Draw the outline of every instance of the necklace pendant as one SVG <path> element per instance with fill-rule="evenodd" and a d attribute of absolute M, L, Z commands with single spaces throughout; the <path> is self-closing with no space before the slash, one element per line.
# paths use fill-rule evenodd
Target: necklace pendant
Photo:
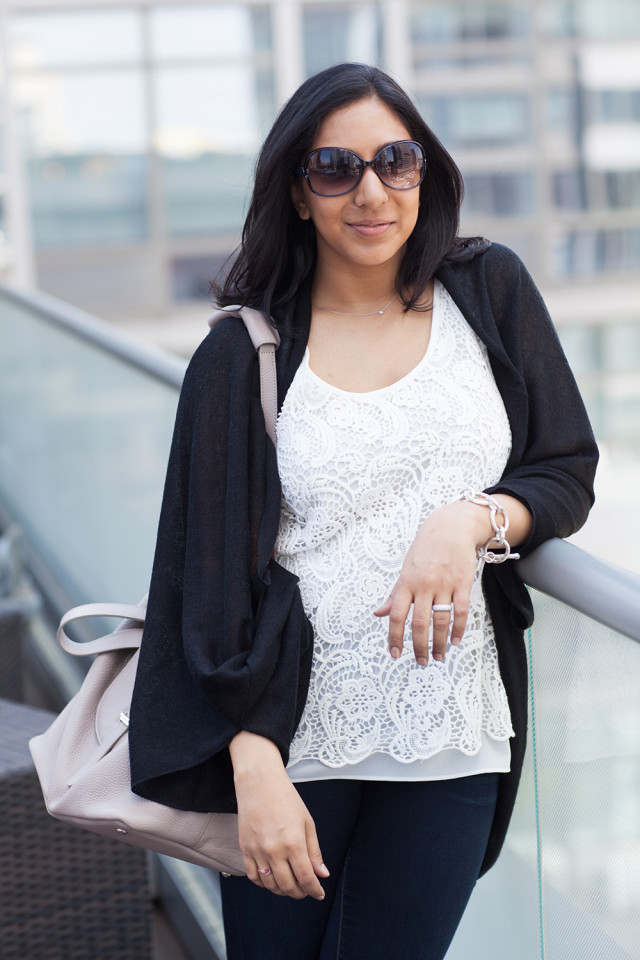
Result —
<path fill-rule="evenodd" d="M 381 310 L 377 312 L 380 314 L 378 315 L 383 315 L 384 311 L 385 310 Z"/>

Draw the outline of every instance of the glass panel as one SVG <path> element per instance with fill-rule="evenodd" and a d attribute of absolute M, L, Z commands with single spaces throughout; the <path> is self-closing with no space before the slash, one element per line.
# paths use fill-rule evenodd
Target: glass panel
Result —
<path fill-rule="evenodd" d="M 640 806 L 636 803 L 640 784 L 640 645 L 598 624 L 555 600 L 532 590 L 536 618 L 528 642 L 533 694 L 528 746 L 516 805 L 505 845 L 498 863 L 476 886 L 468 908 L 447 955 L 447 960 L 467 960 L 471 957 L 490 957 L 494 960 L 542 960 L 547 957 L 588 960 L 638 960 L 637 920 L 640 908 L 640 878 L 637 853 L 640 846 Z"/>
<path fill-rule="evenodd" d="M 147 203 L 147 158 L 139 156 L 122 156 L 94 155 L 90 156 L 52 156 L 43 160 L 31 160 L 27 166 L 34 238 L 39 249 L 84 245 L 107 245 L 141 241 L 148 236 Z"/>
<path fill-rule="evenodd" d="M 640 847 L 640 665 L 640 645 L 600 625 L 564 605 L 533 592 L 536 619 L 532 633 L 539 819 L 541 824 L 542 901 L 545 927 L 545 956 L 564 956 L 570 943 L 570 955 L 586 960 L 629 960 L 640 957 L 637 922 L 640 915 L 640 878 L 638 855 Z"/>
<path fill-rule="evenodd" d="M 552 173 L 552 190 L 554 206 L 559 209 L 568 210 L 579 210 L 584 209 L 586 202 L 583 172 L 579 170 L 568 170 Z"/>
<path fill-rule="evenodd" d="M 157 128 L 154 137 L 156 148 L 165 155 L 191 156 L 208 151 L 239 152 L 253 152 L 261 142 L 266 114 L 272 115 L 273 105 L 270 75 L 264 75 L 249 65 L 231 64 L 222 66 L 159 69 L 155 81 Z"/>
<path fill-rule="evenodd" d="M 615 209 L 640 207 L 640 169 L 630 171 L 609 171 L 604 173 L 607 206 Z"/>
<path fill-rule="evenodd" d="M 128 69 L 116 71 L 86 71 L 40 73 L 31 77 L 21 76 L 15 84 L 15 97 L 20 111 L 26 148 L 29 154 L 42 157 L 58 153 L 74 155 L 85 155 L 97 152 L 122 153 L 141 152 L 146 148 L 144 94 L 141 70 Z"/>
<path fill-rule="evenodd" d="M 481 213 L 493 216 L 529 215 L 534 211 L 534 177 L 529 171 L 508 174 L 473 174 L 465 176 L 465 184 L 464 213 Z"/>
<path fill-rule="evenodd" d="M 531 138 L 530 111 L 529 97 L 521 94 L 496 93 L 492 94 L 455 96 L 430 98 L 423 95 L 419 99 L 420 105 L 434 130 L 447 146 L 462 147 L 494 146 L 529 142 Z"/>
<path fill-rule="evenodd" d="M 211 306 L 211 293 L 210 284 L 216 277 L 227 260 L 227 256 L 213 255 L 203 256 L 177 257 L 171 262 L 172 296 L 175 301 L 206 300 L 209 307 Z"/>
<path fill-rule="evenodd" d="M 423 72 L 433 72 L 449 70 L 469 70 L 486 69 L 495 72 L 506 69 L 514 69 L 529 70 L 532 66 L 532 57 L 522 54 L 508 54 L 500 55 L 493 52 L 485 54 L 480 53 L 443 55 L 433 52 L 433 47 L 426 45 L 414 47 L 414 67 Z"/>
<path fill-rule="evenodd" d="M 124 8 L 117 10 L 58 11 L 47 13 L 14 14 L 9 18 L 11 59 L 15 69 L 28 69 L 57 66 L 97 65 L 101 64 L 129 62 L 140 59 L 142 55 L 141 26 L 140 17 L 138 10 Z"/>
<path fill-rule="evenodd" d="M 640 37 L 640 6 L 636 0 L 581 0 L 575 4 L 575 15 L 580 33 L 583 37 L 599 41 L 605 39 L 620 39 L 627 40 Z"/>
<path fill-rule="evenodd" d="M 521 3 L 493 2 L 476 2 L 426 3 L 417 1 L 412 4 L 411 28 L 414 39 L 418 41 L 437 42 L 462 40 L 518 38 L 529 36 L 530 28 L 530 11 L 527 4 Z"/>
<path fill-rule="evenodd" d="M 544 32 L 549 35 L 557 37 L 572 37 L 576 33 L 574 0 L 543 0 L 542 9 L 542 21 Z"/>
<path fill-rule="evenodd" d="M 602 328 L 595 326 L 585 326 L 563 325 L 558 332 L 570 365 L 574 373 L 578 376 L 601 371 L 603 366 L 602 355 Z"/>
<path fill-rule="evenodd" d="M 305 73 L 307 77 L 333 64 L 349 61 L 380 64 L 380 16 L 377 2 L 356 4 L 303 6 L 303 22 Z"/>
<path fill-rule="evenodd" d="M 602 328 L 604 359 L 604 368 L 608 371 L 640 371 L 640 320 L 636 323 L 610 324 Z"/>
<path fill-rule="evenodd" d="M 44 73 L 31 77 L 21 77 L 16 84 L 16 99 L 20 105 L 35 244 L 39 247 L 52 247 L 137 241 L 147 236 L 147 166 L 144 97 L 141 71 L 123 70 L 116 73 L 105 71 L 62 73 Z"/>
<path fill-rule="evenodd" d="M 70 594 L 80 600 L 97 599 L 137 602 L 147 590 L 157 526 L 158 514 L 178 391 L 54 324 L 49 323 L 10 301 L 3 301 L 0 310 L 0 496 L 23 528 L 50 560 Z"/>
<path fill-rule="evenodd" d="M 552 268 L 555 275 L 560 276 L 583 275 L 606 272 L 616 273 L 623 272 L 632 272 L 640 269 L 640 228 L 626 230 L 595 230 L 558 234 L 552 245 Z"/>
<path fill-rule="evenodd" d="M 151 33 L 152 53 L 155 58 L 163 60 L 179 59 L 189 61 L 199 58 L 210 60 L 221 58 L 237 58 L 252 55 L 256 49 L 270 49 L 269 20 L 264 16 L 265 12 L 242 3 L 232 4 L 222 4 L 195 6 L 188 5 L 151 9 Z"/>
<path fill-rule="evenodd" d="M 591 91 L 587 96 L 588 116 L 590 121 L 594 123 L 635 123 L 640 121 L 640 90 L 625 89 L 621 90 L 607 90 Z"/>
<path fill-rule="evenodd" d="M 578 121 L 578 92 L 574 89 L 555 88 L 547 91 L 545 95 L 545 121 L 548 126 L 568 130 L 574 135 L 577 129 Z"/>
<path fill-rule="evenodd" d="M 159 70 L 155 83 L 158 127 L 155 136 L 156 148 L 162 157 L 165 201 L 169 233 L 176 236 L 238 232 L 243 221 L 256 151 L 274 111 L 274 97 L 271 71 L 260 71 L 244 64 L 195 68 L 170 68 Z"/>

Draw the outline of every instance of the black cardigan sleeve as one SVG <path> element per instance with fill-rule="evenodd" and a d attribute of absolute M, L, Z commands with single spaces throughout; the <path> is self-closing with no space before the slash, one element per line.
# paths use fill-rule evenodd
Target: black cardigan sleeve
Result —
<path fill-rule="evenodd" d="M 583 525 L 594 500 L 593 483 L 598 456 L 597 447 L 583 402 L 543 300 L 527 270 L 515 253 L 500 245 L 494 244 L 471 262 L 446 266 L 442 279 L 468 320 L 487 345 L 495 378 L 507 409 L 512 433 L 512 451 L 502 479 L 486 492 L 509 494 L 521 500 L 532 513 L 533 527 L 530 536 L 518 549 L 523 556 L 549 538 L 569 536 Z"/>
<path fill-rule="evenodd" d="M 312 631 L 302 607 L 296 578 L 270 558 L 279 520 L 279 483 L 275 450 L 266 433 L 260 401 L 257 356 L 241 321 L 231 317 L 217 325 L 195 353 L 186 374 L 180 397 L 166 479 L 144 632 L 132 704 L 129 734 L 133 791 L 157 801 L 192 810 L 233 810 L 235 805 L 228 742 L 242 728 L 273 739 L 287 762 L 289 745 L 303 709 L 311 663 Z"/>

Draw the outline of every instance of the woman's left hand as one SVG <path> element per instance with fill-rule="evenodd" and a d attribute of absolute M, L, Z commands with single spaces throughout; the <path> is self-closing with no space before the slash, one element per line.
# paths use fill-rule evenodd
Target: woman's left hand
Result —
<path fill-rule="evenodd" d="M 413 610 L 411 625 L 414 654 L 418 664 L 427 665 L 429 657 L 429 627 L 433 617 L 433 658 L 443 661 L 448 637 L 451 631 L 451 643 L 457 645 L 463 636 L 467 619 L 470 595 L 477 563 L 476 545 L 483 540 L 482 516 L 477 506 L 464 502 L 456 502 L 437 510 L 422 524 L 406 556 L 399 576 L 387 601 L 373 613 L 380 617 L 389 616 L 389 646 L 391 655 L 396 659 L 402 654 L 405 625 L 412 604 Z M 453 625 L 449 610 L 433 612 L 433 605 L 453 605 Z"/>

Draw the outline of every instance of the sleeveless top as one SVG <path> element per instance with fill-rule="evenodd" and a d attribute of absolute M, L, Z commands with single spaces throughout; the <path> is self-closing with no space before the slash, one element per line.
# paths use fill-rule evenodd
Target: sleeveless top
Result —
<path fill-rule="evenodd" d="M 509 737 L 513 735 L 508 704 L 499 671 L 493 629 L 483 595 L 479 569 L 472 589 L 467 627 L 458 648 L 448 643 L 444 661 L 421 666 L 415 662 L 408 623 L 401 658 L 392 660 L 387 647 L 388 619 L 374 617 L 372 611 L 387 599 L 419 527 L 433 511 L 453 501 L 465 487 L 481 490 L 499 481 L 510 453 L 511 435 L 506 412 L 491 371 L 486 350 L 439 281 L 435 282 L 431 338 L 423 358 L 407 375 L 387 387 L 364 393 L 347 392 L 325 382 L 310 370 L 308 350 L 286 396 L 277 424 L 277 452 L 282 491 L 281 518 L 275 553 L 276 561 L 299 577 L 303 605 L 314 629 L 313 667 L 305 710 L 292 743 L 288 771 L 292 780 L 344 777 L 363 779 L 436 779 L 509 768 Z"/>

